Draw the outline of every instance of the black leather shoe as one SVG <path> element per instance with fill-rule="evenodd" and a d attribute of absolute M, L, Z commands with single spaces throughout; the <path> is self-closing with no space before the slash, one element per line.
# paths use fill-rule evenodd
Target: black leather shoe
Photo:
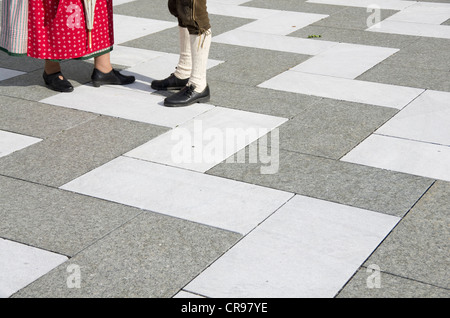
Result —
<path fill-rule="evenodd" d="M 161 80 L 156 80 L 152 81 L 151 86 L 152 89 L 159 90 L 180 90 L 184 88 L 188 83 L 189 79 L 179 79 L 172 73 L 170 76 L 165 79 Z"/>
<path fill-rule="evenodd" d="M 55 91 L 62 92 L 72 92 L 74 89 L 71 83 L 63 76 L 61 72 L 54 73 L 49 75 L 44 71 L 43 76 L 43 78 L 47 87 Z"/>
<path fill-rule="evenodd" d="M 118 71 L 114 69 L 110 72 L 108 73 L 104 73 L 94 68 L 94 69 L 93 73 L 91 77 L 93 86 L 95 87 L 99 87 L 102 85 L 124 85 L 131 84 L 135 82 L 135 77 L 133 76 L 127 76 L 123 75 Z"/>
<path fill-rule="evenodd" d="M 194 90 L 195 86 L 191 84 L 190 86 L 186 86 L 180 91 L 169 97 L 164 100 L 164 105 L 168 107 L 177 107 L 188 106 L 197 103 L 208 102 L 210 99 L 210 92 L 208 84 L 203 92 L 199 93 Z"/>

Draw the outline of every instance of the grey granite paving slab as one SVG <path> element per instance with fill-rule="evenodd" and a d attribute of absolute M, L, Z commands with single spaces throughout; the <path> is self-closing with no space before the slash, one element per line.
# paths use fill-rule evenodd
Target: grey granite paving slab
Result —
<path fill-rule="evenodd" d="M 332 14 L 339 11 L 343 10 L 343 6 L 327 5 L 312 3 L 308 3 L 307 0 L 285 0 L 281 1 L 263 0 L 252 0 L 241 5 L 244 6 L 255 7 L 262 8 L 280 10 L 291 11 L 303 12 L 307 13 L 328 14 Z"/>
<path fill-rule="evenodd" d="M 437 38 L 425 37 L 421 37 L 417 40 L 412 43 L 407 47 L 407 51 L 411 53 L 425 53 L 432 54 L 438 52 L 443 53 L 449 49 L 450 45 L 450 39 Z"/>
<path fill-rule="evenodd" d="M 71 109 L 59 107 L 12 97 L 1 96 L 0 101 L 0 130 L 4 130 L 35 137 L 46 138 L 97 117 L 98 115 Z"/>
<path fill-rule="evenodd" d="M 162 133 L 167 131 L 167 128 L 105 116 L 99 116 L 94 119 L 53 136 L 22 150 L 11 154 L 0 159 L 0 174 L 51 186 L 58 187 L 148 141 Z"/>
<path fill-rule="evenodd" d="M 322 41 L 331 41 L 335 42 L 377 46 L 401 49 L 410 45 L 421 38 L 420 37 L 403 35 L 392 34 L 373 32 L 363 30 L 340 28 L 317 25 L 311 25 L 289 34 L 289 36 L 304 38 L 307 38 L 311 35 L 321 35 L 321 38 L 314 38 L 315 40 Z"/>
<path fill-rule="evenodd" d="M 424 51 L 420 52 L 410 47 L 406 47 L 401 50 L 383 61 L 383 63 L 400 67 L 404 67 L 406 68 L 413 67 L 417 69 L 436 70 L 445 72 L 450 70 L 450 50 L 436 50 L 425 52 Z"/>
<path fill-rule="evenodd" d="M 129 41 L 128 41 L 120 45 L 136 48 L 158 51 L 170 53 L 179 54 L 179 32 L 178 27 L 171 28 Z M 215 15 L 210 14 L 211 32 L 213 37 L 225 32 L 229 31 L 251 22 L 255 20 L 225 16 Z M 213 42 L 211 49 L 212 51 L 217 44 Z M 210 58 L 214 59 L 211 51 L 210 53 Z M 169 21 L 177 22 L 173 18 Z"/>
<path fill-rule="evenodd" d="M 375 273 L 370 269 L 362 267 L 340 292 L 336 297 L 339 298 L 450 298 L 450 290 L 423 283 L 409 279 L 383 272 L 379 272 L 379 288 L 371 284 L 374 283 L 375 276 L 370 276 Z M 369 288 L 367 283 L 368 279 L 370 283 L 371 288 Z"/>
<path fill-rule="evenodd" d="M 430 179 L 359 165 L 288 151 L 280 150 L 279 153 L 269 153 L 273 163 L 279 155 L 279 170 L 274 174 L 261 174 L 261 167 L 268 165 L 263 163 L 251 163 L 248 158 L 245 163 L 230 163 L 224 162 L 211 169 L 206 173 L 213 175 L 264 186 L 343 204 L 401 217 L 407 212 L 430 186 L 435 181 Z M 245 151 L 249 154 L 248 147 Z"/>
<path fill-rule="evenodd" d="M 36 59 L 29 57 L 16 57 L 10 56 L 6 53 L 0 50 L 0 67 L 3 68 L 11 69 L 24 72 L 29 72 L 37 70 L 42 68 L 45 63 L 41 60 Z"/>
<path fill-rule="evenodd" d="M 160 20 L 170 21 L 174 21 L 175 18 L 170 14 L 168 8 L 167 1 L 163 0 L 153 0 L 150 2 L 147 0 L 137 0 L 129 2 L 123 4 L 114 6 L 114 14 L 124 15 L 142 18 L 146 18 Z"/>
<path fill-rule="evenodd" d="M 0 176 L 0 233 L 0 237 L 15 241 L 68 256 L 74 255 L 142 212 L 141 210 L 69 192 L 11 178 Z"/>
<path fill-rule="evenodd" d="M 388 120 L 397 113 L 397 110 L 388 108 L 327 99 L 324 99 L 311 106 L 306 110 L 279 127 L 280 131 L 280 145 L 281 149 L 335 159 L 339 159 L 361 142 Z"/>
<path fill-rule="evenodd" d="M 176 28 L 171 28 L 136 39 L 120 44 L 122 46 L 163 52 L 171 53 L 175 54 L 179 54 L 179 39 L 177 35 L 178 33 L 178 27 L 174 27 Z"/>
<path fill-rule="evenodd" d="M 366 81 L 403 86 L 435 90 L 444 91 L 450 91 L 450 75 L 449 71 L 439 70 L 434 69 L 416 68 L 412 65 L 408 67 L 404 66 L 399 66 L 393 65 L 388 62 L 386 63 L 380 63 L 355 79 Z"/>
<path fill-rule="evenodd" d="M 367 8 L 351 7 L 342 7 L 343 9 L 332 14 L 326 18 L 316 22 L 311 25 L 327 26 L 337 28 L 364 30 L 371 26 L 373 12 L 371 11 L 368 12 Z M 380 21 L 384 21 L 383 20 L 398 12 L 394 10 L 380 10 Z"/>
<path fill-rule="evenodd" d="M 437 181 L 406 216 L 401 221 L 383 243 L 366 262 L 366 264 L 377 264 L 384 271 L 444 288 L 450 288 L 449 268 L 450 262 L 449 252 L 450 232 L 450 182 Z"/>
<path fill-rule="evenodd" d="M 23 75 L 17 76 L 0 82 L 0 95 L 3 95 L 20 98 L 34 101 L 38 101 L 51 96 L 58 94 L 58 93 L 47 88 L 42 77 L 43 73 L 43 67 Z M 75 88 L 90 81 L 93 68 L 92 63 L 86 61 L 76 60 L 72 60 L 68 61 L 65 61 L 61 63 L 62 72 Z M 21 60 L 21 57 L 16 57 L 16 59 Z"/>
<path fill-rule="evenodd" d="M 66 262 L 12 296 L 17 298 L 32 297 L 42 297 L 46 298 L 61 297 L 125 297 L 129 298 L 148 297 L 164 298 L 173 296 L 190 281 L 241 238 L 238 234 L 182 220 L 148 212 L 144 212 L 132 220 L 81 252 Z M 67 267 L 72 264 L 80 267 L 80 288 L 68 288 L 66 283 L 68 276 Z"/>
<path fill-rule="evenodd" d="M 211 99 L 210 103 L 219 106 L 275 116 L 286 118 L 291 118 L 300 113 L 308 109 L 322 98 L 313 96 L 293 93 L 261 88 L 238 83 L 232 83 L 220 80 L 208 79 L 211 91 Z"/>
<path fill-rule="evenodd" d="M 216 43 L 211 47 L 210 54 L 210 58 L 225 61 L 225 62 L 209 70 L 207 76 L 209 80 L 223 81 L 233 83 L 240 83 L 247 85 L 255 86 L 307 60 L 310 56 L 305 55 L 244 47 Z"/>

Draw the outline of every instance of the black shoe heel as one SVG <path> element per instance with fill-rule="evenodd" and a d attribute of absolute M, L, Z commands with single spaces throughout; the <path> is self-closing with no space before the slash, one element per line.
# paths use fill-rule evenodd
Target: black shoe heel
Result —
<path fill-rule="evenodd" d="M 118 71 L 114 69 L 108 73 L 104 73 L 94 68 L 94 70 L 92 76 L 91 75 L 92 85 L 95 87 L 99 87 L 102 85 L 126 85 L 131 84 L 135 82 L 135 77 L 133 76 L 126 76 L 122 74 Z"/>

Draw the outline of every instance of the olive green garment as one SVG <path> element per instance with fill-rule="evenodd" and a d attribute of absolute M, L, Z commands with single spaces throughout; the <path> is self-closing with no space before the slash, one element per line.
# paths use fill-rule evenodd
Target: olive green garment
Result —
<path fill-rule="evenodd" d="M 203 34 L 211 28 L 208 14 L 207 9 L 206 0 L 169 0 L 168 5 L 170 13 L 175 16 L 178 20 L 179 26 L 187 28 L 190 34 Z"/>

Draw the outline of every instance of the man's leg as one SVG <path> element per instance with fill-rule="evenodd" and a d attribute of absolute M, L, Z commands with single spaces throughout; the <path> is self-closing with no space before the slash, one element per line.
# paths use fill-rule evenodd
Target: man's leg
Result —
<path fill-rule="evenodd" d="M 190 41 L 190 37 L 187 28 L 179 26 L 179 32 L 180 54 L 179 61 L 176 67 L 175 72 L 168 77 L 162 80 L 155 80 L 151 82 L 151 87 L 156 90 L 179 90 L 185 87 L 189 80 L 191 74 L 192 68 L 192 61 Z"/>
<path fill-rule="evenodd" d="M 170 107 L 187 106 L 199 102 L 206 102 L 210 100 L 210 92 L 206 77 L 207 64 L 211 42 L 211 28 L 206 6 L 206 0 L 180 0 L 178 10 L 179 14 L 178 18 L 181 23 L 187 27 L 189 34 L 189 39 L 191 51 L 192 63 L 192 69 L 189 80 L 188 85 L 179 92 L 165 99 L 164 104 Z M 189 3 L 193 6 L 187 6 L 186 3 Z M 180 7 L 181 3 L 184 3 L 184 6 Z"/>
<path fill-rule="evenodd" d="M 207 85 L 206 73 L 210 47 L 211 43 L 211 31 L 207 30 L 204 34 L 198 35 L 191 34 L 190 37 L 192 60 L 192 70 L 188 86 L 189 85 L 193 85 L 196 92 L 200 93 L 204 91 Z"/>
<path fill-rule="evenodd" d="M 187 28 L 183 27 L 179 27 L 179 32 L 180 54 L 179 61 L 174 74 L 178 79 L 187 79 L 191 76 L 192 66 L 192 60 L 191 49 L 190 36 Z"/>

